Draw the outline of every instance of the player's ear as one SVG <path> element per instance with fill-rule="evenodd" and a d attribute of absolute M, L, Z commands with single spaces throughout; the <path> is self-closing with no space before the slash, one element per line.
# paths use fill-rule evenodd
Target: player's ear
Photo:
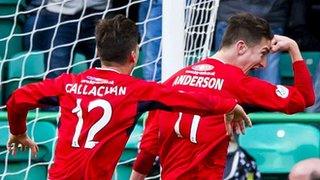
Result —
<path fill-rule="evenodd" d="M 139 49 L 138 46 L 135 50 L 131 51 L 130 58 L 130 63 L 134 63 L 134 65 L 136 65 L 138 61 L 139 53 Z"/>
<path fill-rule="evenodd" d="M 236 47 L 238 55 L 242 55 L 245 54 L 246 50 L 247 52 L 248 47 L 244 41 L 242 40 L 240 40 L 236 42 Z"/>
<path fill-rule="evenodd" d="M 131 51 L 131 53 L 129 59 L 130 64 L 136 64 L 136 55 L 134 51 Z"/>

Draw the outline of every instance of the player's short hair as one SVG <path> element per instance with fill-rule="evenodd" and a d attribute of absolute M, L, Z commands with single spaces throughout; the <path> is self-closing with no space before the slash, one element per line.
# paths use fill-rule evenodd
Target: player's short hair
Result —
<path fill-rule="evenodd" d="M 231 45 L 239 40 L 242 40 L 246 42 L 249 46 L 253 46 L 261 42 L 262 38 L 267 38 L 265 39 L 271 40 L 273 37 L 270 27 L 267 21 L 263 19 L 248 13 L 240 13 L 230 17 L 228 20 L 228 24 L 222 40 L 221 47 L 227 47 Z"/>
<path fill-rule="evenodd" d="M 101 61 L 114 62 L 124 64 L 128 58 L 130 56 L 131 52 L 135 50 L 138 44 L 139 38 L 139 34 L 136 26 L 134 22 L 128 18 L 120 14 L 108 19 L 103 19 L 98 22 L 96 26 L 95 36 L 96 38 L 96 43 L 98 51 Z"/>
<path fill-rule="evenodd" d="M 310 176 L 310 180 L 319 180 L 320 178 L 320 172 L 318 172 L 315 170 L 311 172 Z"/>

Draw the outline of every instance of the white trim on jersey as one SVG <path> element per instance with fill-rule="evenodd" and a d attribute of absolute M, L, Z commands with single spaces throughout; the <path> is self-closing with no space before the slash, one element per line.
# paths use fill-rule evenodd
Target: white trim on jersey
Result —
<path fill-rule="evenodd" d="M 192 122 L 190 136 L 190 141 L 194 143 L 197 143 L 196 135 L 198 127 L 200 120 L 200 116 L 198 115 L 194 115 Z"/>
<path fill-rule="evenodd" d="M 182 113 L 180 112 L 179 111 L 179 116 L 174 126 L 174 130 L 178 137 L 182 137 L 181 133 L 180 132 L 180 122 L 182 117 Z"/>

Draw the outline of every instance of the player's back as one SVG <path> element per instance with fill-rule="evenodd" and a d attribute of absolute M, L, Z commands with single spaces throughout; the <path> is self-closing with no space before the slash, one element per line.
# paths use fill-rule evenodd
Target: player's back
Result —
<path fill-rule="evenodd" d="M 161 151 L 160 152 L 160 160 L 163 167 L 162 172 L 163 179 L 180 178 L 211 178 L 203 172 L 199 174 L 193 171 L 199 171 L 201 166 L 212 167 L 211 170 L 215 169 L 214 172 L 223 171 L 225 161 L 226 149 L 229 137 L 226 134 L 224 122 L 224 115 L 201 117 L 197 115 L 161 111 L 157 111 L 155 116 L 159 119 L 166 119 L 164 123 L 159 123 Z M 171 77 L 165 84 L 171 85 L 180 90 L 191 91 L 213 94 L 223 97 L 231 97 L 235 98 L 229 90 L 234 82 L 237 81 L 234 77 L 244 75 L 241 70 L 213 59 L 206 59 L 192 66 L 187 67 L 181 70 Z M 214 159 L 204 159 L 210 155 L 214 155 Z M 214 174 L 210 170 L 209 174 Z"/>
<path fill-rule="evenodd" d="M 267 110 L 291 113 L 302 111 L 306 106 L 307 99 L 312 99 L 312 93 L 308 96 L 303 92 L 308 90 L 312 83 L 300 81 L 301 77 L 305 76 L 309 79 L 310 75 L 303 61 L 297 62 L 292 65 L 295 72 L 295 86 L 290 86 L 274 85 L 256 78 L 248 76 L 239 68 L 219 61 L 211 58 L 207 58 L 191 66 L 184 68 L 171 77 L 165 84 L 171 85 L 178 89 L 186 91 L 200 91 L 224 97 L 237 99 L 239 104 L 252 106 L 261 110 Z M 160 142 L 161 146 L 160 153 L 160 159 L 162 166 L 162 177 L 165 179 L 187 178 L 194 176 L 194 178 L 221 179 L 223 172 L 227 150 L 228 142 L 228 137 L 226 133 L 223 116 L 212 116 L 200 117 L 196 115 L 172 113 L 162 111 L 158 111 L 158 120 L 166 118 L 166 123 L 159 123 L 160 131 Z M 216 174 L 221 176 L 214 176 Z"/>
<path fill-rule="evenodd" d="M 62 85 L 65 93 L 59 96 L 59 100 L 61 108 L 61 115 L 59 123 L 59 133 L 54 161 L 50 171 L 50 179 L 61 178 L 73 179 L 106 177 L 106 179 L 111 178 L 114 169 L 134 125 L 139 112 L 139 105 L 138 103 L 139 93 L 136 89 L 144 85 L 142 81 L 135 79 L 128 75 L 124 75 L 109 69 L 91 69 L 78 75 L 66 74 L 62 79 Z"/>

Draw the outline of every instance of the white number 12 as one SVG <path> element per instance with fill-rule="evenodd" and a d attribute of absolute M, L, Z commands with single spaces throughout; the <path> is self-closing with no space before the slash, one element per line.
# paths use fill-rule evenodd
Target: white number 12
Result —
<path fill-rule="evenodd" d="M 111 118 L 112 114 L 112 109 L 111 105 L 108 101 L 101 99 L 96 99 L 98 100 L 91 101 L 88 106 L 88 110 L 89 112 L 95 108 L 99 107 L 103 108 L 103 114 L 101 118 L 90 128 L 84 147 L 90 149 L 94 147 L 98 142 L 99 141 L 93 141 L 94 136 L 104 127 L 108 124 Z M 74 147 L 80 147 L 79 144 L 78 140 L 80 135 L 83 124 L 83 118 L 81 104 L 82 99 L 77 99 L 76 106 L 72 111 L 72 113 L 76 113 L 78 118 L 78 123 L 77 123 L 71 146 Z"/>

